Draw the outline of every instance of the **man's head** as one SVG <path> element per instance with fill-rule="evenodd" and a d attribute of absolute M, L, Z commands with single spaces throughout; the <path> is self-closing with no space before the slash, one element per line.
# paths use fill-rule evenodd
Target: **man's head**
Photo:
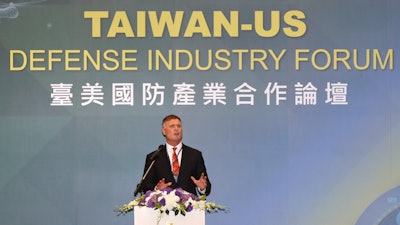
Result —
<path fill-rule="evenodd" d="M 181 120 L 178 116 L 174 115 L 168 115 L 163 119 L 162 124 L 162 133 L 165 138 L 167 143 L 174 146 L 178 145 L 182 140 L 182 127 Z"/>

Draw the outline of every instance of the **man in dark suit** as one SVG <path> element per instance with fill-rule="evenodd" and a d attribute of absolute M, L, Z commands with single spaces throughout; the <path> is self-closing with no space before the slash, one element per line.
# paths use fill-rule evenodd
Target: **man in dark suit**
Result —
<path fill-rule="evenodd" d="M 145 192 L 148 190 L 161 190 L 167 187 L 174 188 L 181 188 L 196 195 L 209 195 L 211 191 L 211 184 L 208 178 L 204 160 L 201 152 L 182 143 L 182 128 L 181 119 L 175 115 L 169 115 L 164 118 L 162 124 L 162 133 L 166 140 L 166 144 L 162 146 L 156 157 L 153 157 L 156 152 L 152 152 L 146 156 L 146 161 L 144 170 L 144 174 L 152 163 L 152 157 L 156 159 L 152 169 L 148 173 L 142 184 L 142 191 Z"/>

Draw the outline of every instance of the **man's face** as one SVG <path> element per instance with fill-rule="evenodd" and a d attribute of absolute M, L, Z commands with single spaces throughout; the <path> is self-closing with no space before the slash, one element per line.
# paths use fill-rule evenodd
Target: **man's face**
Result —
<path fill-rule="evenodd" d="M 166 138 L 167 143 L 174 146 L 180 143 L 182 139 L 182 128 L 181 121 L 177 119 L 173 119 L 166 121 L 163 125 L 162 132 L 163 134 Z"/>

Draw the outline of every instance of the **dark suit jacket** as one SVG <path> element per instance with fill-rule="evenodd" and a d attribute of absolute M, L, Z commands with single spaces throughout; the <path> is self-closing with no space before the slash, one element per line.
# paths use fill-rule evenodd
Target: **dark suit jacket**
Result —
<path fill-rule="evenodd" d="M 174 189 L 179 187 L 187 191 L 197 195 L 196 186 L 193 182 L 190 177 L 193 176 L 198 180 L 202 172 L 207 178 L 207 182 L 206 195 L 209 195 L 211 191 L 211 184 L 208 177 L 203 157 L 201 152 L 183 144 L 182 149 L 182 155 L 179 175 L 177 183 L 173 176 L 170 162 L 166 148 L 165 144 L 159 153 L 159 154 L 152 168 L 143 182 L 141 190 L 145 192 L 149 190 L 153 190 L 158 182 L 163 178 L 165 178 L 165 183 L 172 182 L 172 184 L 170 187 Z M 146 161 L 144 170 L 144 174 L 151 163 L 151 156 L 155 153 L 153 152 L 146 156 Z"/>

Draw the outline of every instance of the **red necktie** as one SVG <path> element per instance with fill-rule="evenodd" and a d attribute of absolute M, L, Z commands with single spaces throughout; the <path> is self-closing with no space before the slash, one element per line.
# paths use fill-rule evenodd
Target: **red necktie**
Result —
<path fill-rule="evenodd" d="M 179 175 L 179 163 L 178 158 L 176 153 L 176 149 L 178 148 L 174 147 L 173 146 L 172 161 L 172 173 L 175 175 Z"/>

